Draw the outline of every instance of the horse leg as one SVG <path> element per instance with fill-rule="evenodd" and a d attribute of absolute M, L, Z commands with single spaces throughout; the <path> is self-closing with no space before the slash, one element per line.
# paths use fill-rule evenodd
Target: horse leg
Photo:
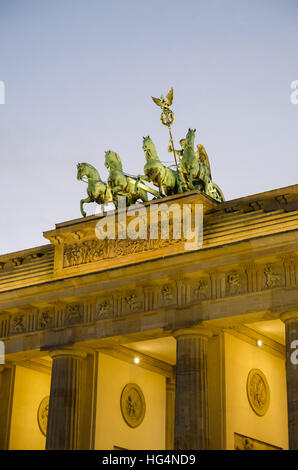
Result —
<path fill-rule="evenodd" d="M 114 194 L 113 197 L 113 202 L 115 206 L 115 209 L 118 209 L 118 194 Z M 126 196 L 122 195 L 120 196 L 125 198 L 125 205 L 126 207 L 130 205 L 130 199 Z"/>
<path fill-rule="evenodd" d="M 121 186 L 115 186 L 111 188 L 112 197 L 113 201 L 114 204 L 116 209 L 118 209 L 118 193 L 123 190 Z"/>
<path fill-rule="evenodd" d="M 99 207 L 99 213 L 102 213 L 103 215 L 104 209 L 104 204 L 100 203 L 98 203 Z"/>
<path fill-rule="evenodd" d="M 167 187 L 166 183 L 167 177 L 166 170 L 164 166 L 163 169 L 159 174 L 157 181 L 157 184 L 159 188 L 159 197 L 162 197 L 167 196 L 167 191 L 166 193 Z"/>
<path fill-rule="evenodd" d="M 113 196 L 113 203 L 115 206 L 116 211 L 118 208 L 118 199 L 114 194 Z"/>
<path fill-rule="evenodd" d="M 117 195 L 118 192 L 122 190 L 123 190 L 122 186 L 118 186 L 120 185 L 112 187 L 111 191 L 112 191 L 113 196 Z"/>
<path fill-rule="evenodd" d="M 146 191 L 142 189 L 140 189 L 138 193 L 138 197 L 144 202 L 147 202 L 148 200 L 148 195 Z"/>
<path fill-rule="evenodd" d="M 89 203 L 92 202 L 91 198 L 89 197 L 85 198 L 87 199 L 82 199 L 80 202 L 80 210 L 83 217 L 86 217 L 86 213 L 83 208 L 83 204 L 85 203 Z"/>
<path fill-rule="evenodd" d="M 182 182 L 179 177 L 178 175 L 177 177 L 177 193 L 179 194 L 183 193 L 183 186 Z"/>
<path fill-rule="evenodd" d="M 191 168 L 191 169 L 189 173 L 189 189 L 191 190 L 195 189 L 193 185 L 193 177 L 196 171 L 195 168 Z"/>
<path fill-rule="evenodd" d="M 163 188 L 162 183 L 160 180 L 158 186 L 159 184 L 159 197 L 163 197 L 164 196 L 163 192 Z"/>

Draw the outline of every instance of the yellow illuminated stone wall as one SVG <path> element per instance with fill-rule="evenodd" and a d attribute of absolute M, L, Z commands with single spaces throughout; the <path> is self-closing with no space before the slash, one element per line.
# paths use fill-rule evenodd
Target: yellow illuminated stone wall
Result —
<path fill-rule="evenodd" d="M 226 400 L 226 439 L 227 449 L 234 449 L 234 432 L 238 433 L 272 445 L 288 449 L 288 435 L 287 412 L 285 367 L 284 360 L 264 351 L 261 347 L 258 348 L 228 334 L 225 334 L 225 372 L 226 382 L 225 386 Z M 257 415 L 251 408 L 247 398 L 246 385 L 248 374 L 252 368 L 260 369 L 264 374 L 268 382 L 270 390 L 270 404 L 267 413 L 262 417 Z"/>
<path fill-rule="evenodd" d="M 165 377 L 156 373 L 143 369 L 141 364 L 137 366 L 111 357 L 101 353 L 99 355 L 97 395 L 96 430 L 95 437 L 95 449 L 113 449 L 115 446 L 128 449 L 165 449 L 165 406 L 166 390 Z M 130 382 L 135 383 L 140 387 L 144 395 L 146 404 L 146 413 L 143 422 L 136 428 L 130 428 L 125 422 L 121 414 L 120 401 L 121 392 L 125 385 Z"/>
<path fill-rule="evenodd" d="M 50 394 L 50 375 L 33 370 L 24 367 L 16 366 L 15 383 L 14 389 L 11 426 L 9 449 L 16 450 L 41 450 L 45 449 L 45 437 L 40 431 L 37 418 L 38 407 L 42 399 Z"/>

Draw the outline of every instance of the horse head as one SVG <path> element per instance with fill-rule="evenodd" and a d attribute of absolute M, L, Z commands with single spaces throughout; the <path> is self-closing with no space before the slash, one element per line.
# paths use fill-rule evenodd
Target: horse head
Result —
<path fill-rule="evenodd" d="M 85 165 L 87 164 L 83 163 L 78 163 L 77 166 L 77 180 L 82 180 L 82 179 L 85 175 Z"/>
<path fill-rule="evenodd" d="M 117 169 L 121 171 L 123 171 L 121 159 L 117 153 L 110 150 L 109 150 L 105 152 L 105 164 L 106 168 Z"/>
<path fill-rule="evenodd" d="M 145 153 L 145 157 L 147 162 L 151 160 L 159 160 L 155 146 L 153 142 L 150 137 L 151 136 L 145 136 L 147 137 L 143 137 L 143 149 Z"/>
<path fill-rule="evenodd" d="M 88 178 L 96 179 L 101 181 L 100 175 L 99 174 L 95 167 L 87 163 L 78 163 L 77 166 L 77 179 L 79 180 L 83 180 L 84 175 L 85 176 Z"/>
<path fill-rule="evenodd" d="M 187 131 L 185 142 L 185 146 L 191 147 L 192 149 L 194 148 L 194 144 L 196 129 L 193 129 L 189 128 L 188 133 Z"/>

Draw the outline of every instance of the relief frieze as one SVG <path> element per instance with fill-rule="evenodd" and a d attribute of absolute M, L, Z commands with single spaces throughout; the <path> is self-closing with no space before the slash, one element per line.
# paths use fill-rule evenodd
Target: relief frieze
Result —
<path fill-rule="evenodd" d="M 80 243 L 77 243 L 66 245 L 64 251 L 64 267 L 76 266 L 79 265 L 98 261 L 107 257 L 107 244 L 106 240 L 101 240 L 93 239 L 95 240 L 84 241 Z"/>
<path fill-rule="evenodd" d="M 93 239 L 71 244 L 64 245 L 63 264 L 64 268 L 85 264 L 92 263 L 105 259 L 110 259 L 115 257 L 119 257 L 131 255 L 157 249 L 164 248 L 174 245 L 184 243 L 184 242 L 178 239 L 139 239 L 135 240 L 129 239 L 105 240 Z"/>

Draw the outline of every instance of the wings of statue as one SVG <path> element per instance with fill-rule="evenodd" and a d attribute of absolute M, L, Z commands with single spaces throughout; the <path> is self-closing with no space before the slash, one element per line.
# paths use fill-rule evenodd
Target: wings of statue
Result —
<path fill-rule="evenodd" d="M 173 103 L 173 87 L 172 87 L 166 96 L 166 100 L 162 94 L 160 99 L 158 98 L 152 97 L 152 99 L 155 103 L 156 104 L 162 108 L 162 109 L 167 108 Z"/>

